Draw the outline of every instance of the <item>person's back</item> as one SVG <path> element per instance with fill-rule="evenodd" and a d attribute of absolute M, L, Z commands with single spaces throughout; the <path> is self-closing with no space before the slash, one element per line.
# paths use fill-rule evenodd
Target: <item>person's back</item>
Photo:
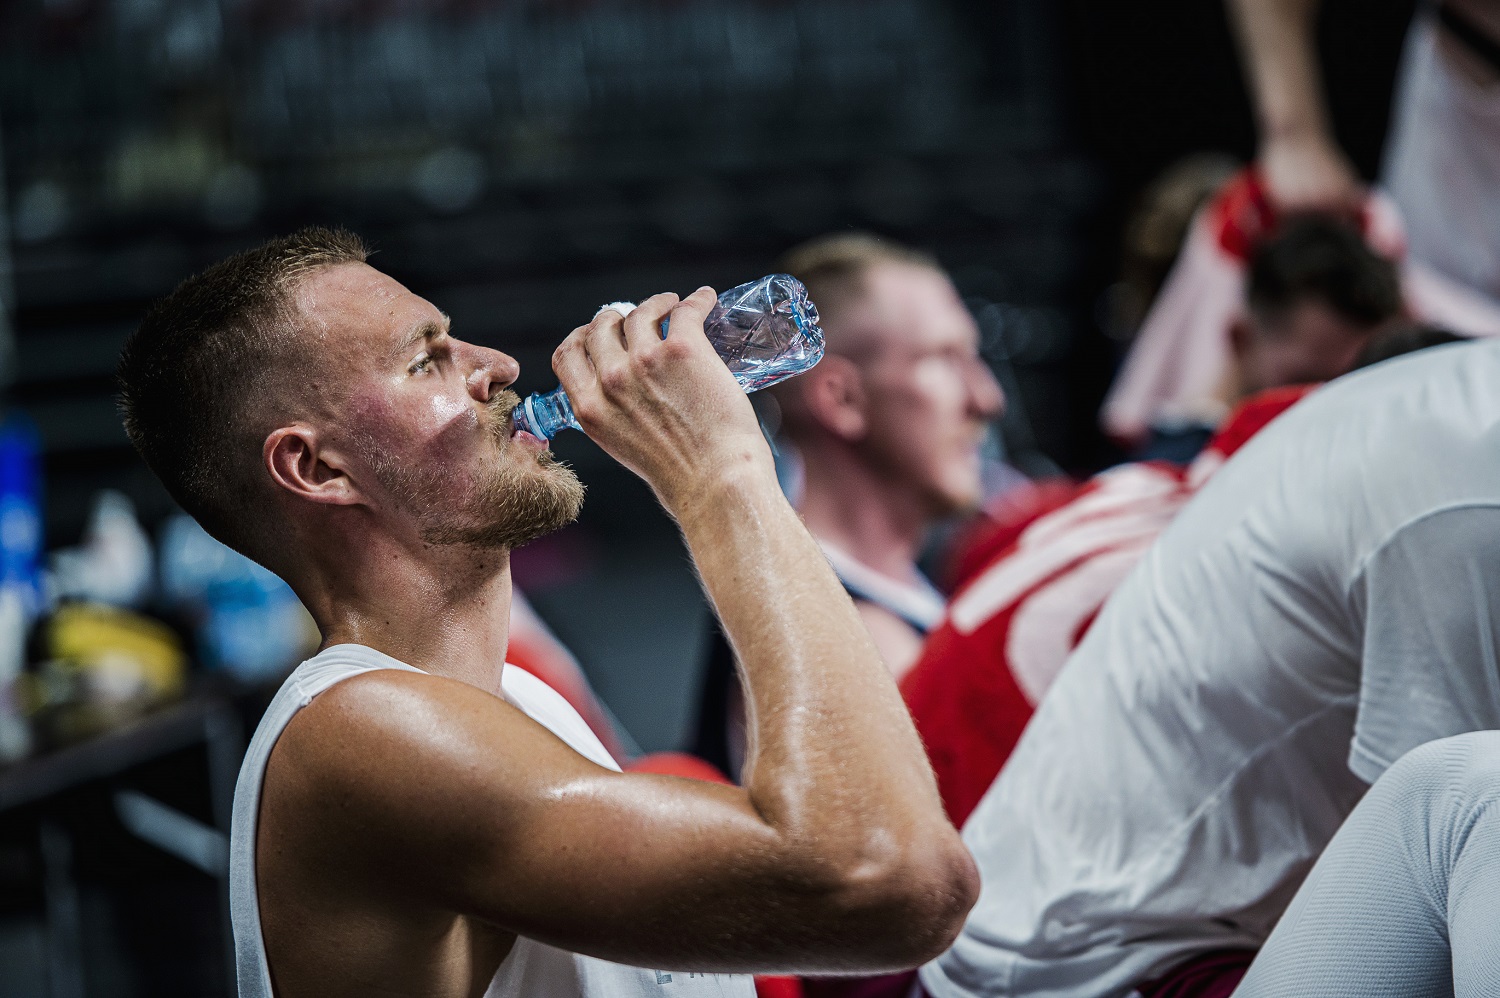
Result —
<path fill-rule="evenodd" d="M 1349 377 L 1316 393 L 1246 446 L 1184 510 L 1109 603 L 1044 700 L 1007 765 L 964 828 L 965 841 L 980 863 L 983 893 L 958 942 L 921 974 L 932 995 L 1118 995 L 1202 952 L 1261 944 L 1318 854 L 1373 779 L 1410 747 L 1444 735 L 1500 725 L 1500 681 L 1492 641 L 1500 632 L 1482 583 L 1500 564 L 1500 344 L 1439 348 Z"/>
<path fill-rule="evenodd" d="M 1131 463 L 1114 467 L 1073 488 L 1072 497 L 1038 506 L 1024 524 L 996 524 L 995 535 L 1016 539 L 991 548 L 985 534 L 972 541 L 985 561 L 958 589 L 943 622 L 926 643 L 920 660 L 902 680 L 900 689 L 926 746 L 950 819 L 961 826 L 995 779 L 1034 711 L 1111 594 L 1201 485 L 1242 445 L 1314 387 L 1298 386 L 1261 392 L 1234 412 L 1188 469 L 1163 461 Z M 1055 485 L 1038 496 L 1043 502 L 1060 493 Z"/>

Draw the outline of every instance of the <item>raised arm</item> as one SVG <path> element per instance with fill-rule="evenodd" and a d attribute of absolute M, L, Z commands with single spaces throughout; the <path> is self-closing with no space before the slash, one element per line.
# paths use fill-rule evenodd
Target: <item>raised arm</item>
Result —
<path fill-rule="evenodd" d="M 618 774 L 590 763 L 510 705 L 465 684 L 405 673 L 377 673 L 338 685 L 304 710 L 343 735 L 298 756 L 313 760 L 304 799 L 324 802 L 326 853 L 309 861 L 381 875 L 384 886 L 415 904 L 462 912 L 541 941 L 614 961 L 684 970 L 874 971 L 915 965 L 941 952 L 957 932 L 978 891 L 974 866 L 944 814 L 915 730 L 848 597 L 780 491 L 750 406 L 703 335 L 702 323 L 715 297 L 706 289 L 683 301 L 658 295 L 624 321 L 611 312 L 570 336 L 554 360 L 582 425 L 600 444 L 646 479 L 678 521 L 744 669 L 751 737 L 744 789 L 655 776 Z M 671 311 L 671 336 L 662 341 L 657 323 Z"/>
<path fill-rule="evenodd" d="M 1256 115 L 1259 140 L 1258 161 L 1274 205 L 1284 211 L 1356 212 L 1360 206 L 1363 188 L 1357 174 L 1334 139 L 1326 108 L 1316 49 L 1316 23 L 1319 0 L 1226 0 L 1238 37 L 1241 59 Z"/>

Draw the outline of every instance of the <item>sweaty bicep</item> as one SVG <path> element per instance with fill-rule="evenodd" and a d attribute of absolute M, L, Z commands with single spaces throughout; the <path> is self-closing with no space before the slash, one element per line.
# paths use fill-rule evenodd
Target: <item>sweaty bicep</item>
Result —
<path fill-rule="evenodd" d="M 1432 513 L 1401 528 L 1368 560 L 1356 582 L 1366 610 L 1359 706 L 1349 764 L 1359 777 L 1371 783 L 1405 752 L 1428 741 L 1469 731 L 1500 727 L 1500 507 L 1467 504 Z"/>
<path fill-rule="evenodd" d="M 783 844 L 738 788 L 662 776 L 618 773 L 591 762 L 509 703 L 461 683 L 398 672 L 347 680 L 306 709 L 299 750 L 317 770 L 320 827 L 331 852 L 344 851 L 351 874 L 368 878 L 375 891 L 477 918 L 541 942 L 617 962 L 673 966 L 685 970 L 736 971 L 780 957 L 793 966 L 817 935 L 808 931 L 807 902 L 820 889 L 815 876 L 784 860 Z"/>

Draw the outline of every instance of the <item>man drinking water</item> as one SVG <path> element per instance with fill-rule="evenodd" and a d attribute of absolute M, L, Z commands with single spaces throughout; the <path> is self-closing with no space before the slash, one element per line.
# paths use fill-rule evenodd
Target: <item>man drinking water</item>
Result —
<path fill-rule="evenodd" d="M 538 682 L 505 666 L 512 547 L 570 522 L 582 502 L 582 486 L 534 437 L 513 432 L 515 360 L 453 337 L 444 313 L 365 263 L 366 251 L 352 235 L 311 228 L 224 261 L 186 282 L 154 308 L 127 346 L 120 366 L 129 436 L 178 501 L 217 537 L 277 572 L 298 592 L 324 636 L 320 653 L 289 676 L 253 739 L 237 788 L 231 849 L 232 904 L 241 996 L 750 995 L 748 971 L 870 972 L 914 965 L 944 950 L 977 894 L 974 866 L 946 819 L 909 718 L 849 599 L 781 493 L 750 405 L 701 332 L 714 293 L 651 297 L 626 318 L 608 310 L 567 337 L 553 361 L 585 432 L 648 482 L 680 527 L 744 670 L 752 735 L 744 788 L 622 773 L 573 711 Z"/>

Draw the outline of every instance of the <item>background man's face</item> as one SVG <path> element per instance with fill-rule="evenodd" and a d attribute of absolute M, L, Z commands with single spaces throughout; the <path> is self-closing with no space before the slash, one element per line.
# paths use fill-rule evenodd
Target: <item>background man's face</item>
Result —
<path fill-rule="evenodd" d="M 377 506 L 413 523 L 427 543 L 511 547 L 563 526 L 578 514 L 583 489 L 569 469 L 555 463 L 542 441 L 512 434 L 510 413 L 518 399 L 504 388 L 518 373 L 518 364 L 505 354 L 451 338 L 446 315 L 390 278 L 365 264 L 346 264 L 315 271 L 298 286 L 297 301 L 317 342 L 309 345 L 308 393 L 332 442 L 344 451 L 357 485 Z"/>
<path fill-rule="evenodd" d="M 1267 316 L 1252 314 L 1247 318 L 1248 330 L 1239 357 L 1243 391 L 1249 393 L 1273 387 L 1326 381 L 1347 373 L 1376 329 L 1347 319 L 1321 301 L 1306 298 L 1282 312 Z"/>
<path fill-rule="evenodd" d="M 979 449 L 988 423 L 1003 409 L 1003 394 L 978 354 L 979 334 L 976 324 L 945 275 L 925 266 L 885 263 L 872 267 L 865 278 L 868 296 L 864 318 L 874 336 L 859 359 L 869 401 L 868 432 L 860 445 L 870 460 L 888 474 L 914 486 L 928 500 L 933 515 L 945 515 L 975 506 L 981 497 Z"/>

